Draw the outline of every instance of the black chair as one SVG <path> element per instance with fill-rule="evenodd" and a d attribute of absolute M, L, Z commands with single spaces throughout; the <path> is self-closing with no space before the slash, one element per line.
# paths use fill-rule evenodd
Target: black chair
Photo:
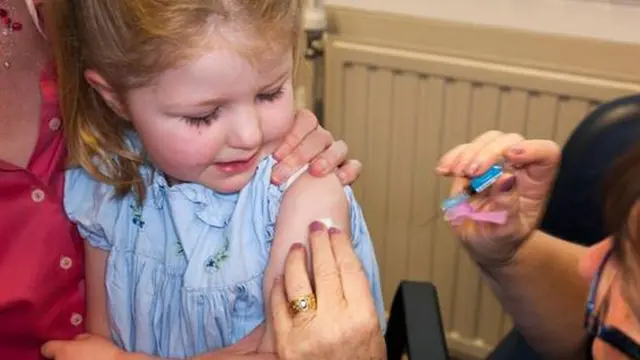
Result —
<path fill-rule="evenodd" d="M 392 302 L 385 338 L 387 349 L 387 360 L 400 360 L 405 352 L 410 360 L 426 359 L 431 360 L 448 360 L 448 350 L 442 324 L 440 308 L 436 289 L 432 284 L 423 282 L 411 282 L 405 281 L 400 284 Z"/>
<path fill-rule="evenodd" d="M 596 243 L 607 235 L 603 222 L 602 182 L 613 162 L 640 139 L 640 95 L 633 95 L 602 104 L 585 118 L 574 131 L 562 150 L 562 161 L 557 179 L 544 217 L 540 227 L 543 231 L 568 241 L 588 246 Z M 389 360 L 400 359 L 403 350 L 407 350 L 410 359 L 447 359 L 446 349 L 435 288 L 429 283 L 403 283 L 399 288 L 393 303 L 386 337 Z M 523 336 L 516 330 L 512 330 L 493 351 L 487 360 L 537 360 L 542 359 L 527 343 Z"/>
<path fill-rule="evenodd" d="M 540 228 L 547 233 L 566 240 L 587 246 L 595 244 L 608 235 L 603 222 L 603 180 L 616 158 L 623 154 L 633 145 L 640 142 L 640 95 L 633 95 L 602 104 L 586 117 L 573 132 L 562 151 L 562 161 L 558 175 L 547 209 Z M 532 360 L 541 358 L 526 342 L 522 335 L 516 330 L 512 330 L 489 356 L 489 360 L 517 359 Z"/>

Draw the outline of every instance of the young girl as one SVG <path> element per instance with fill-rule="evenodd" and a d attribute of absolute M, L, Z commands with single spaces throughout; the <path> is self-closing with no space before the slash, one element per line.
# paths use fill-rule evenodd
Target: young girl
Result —
<path fill-rule="evenodd" d="M 122 349 L 178 359 L 234 344 L 265 321 L 265 301 L 274 278 L 282 272 L 284 257 L 293 243 L 304 241 L 310 221 L 326 217 L 353 236 L 354 245 L 369 279 L 382 325 L 384 317 L 376 259 L 366 226 L 350 189 L 343 189 L 334 175 L 319 179 L 302 174 L 295 182 L 279 187 L 270 184 L 270 174 L 274 161 L 270 155 L 289 131 L 294 117 L 292 84 L 301 0 L 226 1 L 158 0 L 56 0 L 53 21 L 57 32 L 56 55 L 61 86 L 67 90 L 62 102 L 71 159 L 82 168 L 73 168 L 66 175 L 65 209 L 86 240 L 87 322 L 89 332 L 111 338 Z M 273 340 L 268 329 L 259 349 L 271 352 Z M 292 301 L 304 308 L 305 294 L 294 294 Z"/>

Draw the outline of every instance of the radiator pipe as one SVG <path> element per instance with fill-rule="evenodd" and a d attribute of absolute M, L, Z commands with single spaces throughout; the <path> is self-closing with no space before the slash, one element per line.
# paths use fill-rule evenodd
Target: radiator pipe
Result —
<path fill-rule="evenodd" d="M 326 13 L 324 7 L 324 1 L 320 0 L 309 0 L 306 5 L 303 14 L 303 26 L 306 34 L 307 44 L 305 51 L 305 57 L 310 60 L 313 60 L 323 55 L 324 45 L 324 37 L 327 27 Z"/>
<path fill-rule="evenodd" d="M 316 115 L 321 125 L 324 125 L 323 117 L 324 67 L 323 54 L 324 56 L 324 45 L 327 28 L 327 19 L 323 0 L 307 0 L 303 15 L 303 26 L 306 37 L 306 47 L 304 53 L 305 58 L 311 62 L 312 70 L 312 87 L 310 97 L 312 103 L 308 105 Z"/>

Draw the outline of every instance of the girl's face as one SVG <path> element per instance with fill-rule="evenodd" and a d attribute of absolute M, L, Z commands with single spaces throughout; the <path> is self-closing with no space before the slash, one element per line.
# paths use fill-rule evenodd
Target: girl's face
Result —
<path fill-rule="evenodd" d="M 133 124 L 151 160 L 170 178 L 178 181 L 199 183 L 221 192 L 235 192 L 245 186 L 253 175 L 259 162 L 275 150 L 293 125 L 294 109 L 292 82 L 293 61 L 291 51 L 262 58 L 253 64 L 231 49 L 217 48 L 181 66 L 161 73 L 150 85 L 130 91 L 125 96 L 126 115 Z"/>

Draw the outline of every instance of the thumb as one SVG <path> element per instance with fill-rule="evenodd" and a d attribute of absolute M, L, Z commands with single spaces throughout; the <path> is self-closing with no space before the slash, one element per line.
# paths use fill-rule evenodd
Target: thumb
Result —
<path fill-rule="evenodd" d="M 502 175 L 490 189 L 491 196 L 494 197 L 500 196 L 510 192 L 516 187 L 517 183 L 517 177 L 509 173 Z"/>
<path fill-rule="evenodd" d="M 78 336 L 74 337 L 74 340 L 84 340 L 88 339 L 93 335 L 86 333 L 82 333 L 84 334 L 76 335 Z"/>
<path fill-rule="evenodd" d="M 525 169 L 527 173 L 532 180 L 544 180 L 554 172 L 560 161 L 560 148 L 555 142 L 548 140 L 526 140 L 508 149 L 504 155 L 507 161 L 511 163 L 514 167 Z"/>
<path fill-rule="evenodd" d="M 45 343 L 41 348 L 41 355 L 46 358 L 49 359 L 55 359 L 56 355 L 60 352 L 62 348 L 66 345 L 67 341 L 55 340 L 54 341 L 50 341 Z"/>

